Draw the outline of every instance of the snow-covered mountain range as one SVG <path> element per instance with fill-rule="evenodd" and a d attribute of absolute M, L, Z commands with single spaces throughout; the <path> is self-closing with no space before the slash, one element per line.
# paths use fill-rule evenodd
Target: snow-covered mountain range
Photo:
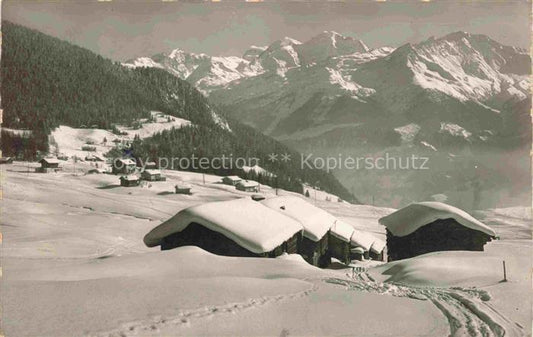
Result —
<path fill-rule="evenodd" d="M 511 149 L 528 148 L 531 142 L 530 85 L 531 58 L 526 50 L 501 44 L 484 35 L 455 32 L 439 38 L 431 38 L 416 44 L 405 44 L 396 48 L 385 46 L 371 50 L 360 40 L 331 31 L 326 31 L 304 42 L 286 37 L 265 47 L 252 47 L 240 57 L 215 57 L 175 50 L 170 53 L 141 58 L 123 63 L 127 67 L 145 66 L 162 68 L 190 82 L 233 117 L 253 126 L 302 152 L 320 154 L 342 153 L 371 154 L 387 151 L 399 154 L 422 153 L 436 157 L 441 174 L 454 178 L 451 172 L 461 159 L 462 164 L 473 168 L 482 165 L 489 167 L 501 161 L 501 156 L 486 156 L 486 151 L 507 152 Z M 359 187 L 350 175 L 343 180 L 346 185 Z M 394 173 L 395 179 L 402 182 L 400 190 L 405 191 L 405 180 Z M 369 188 L 374 188 L 376 181 L 367 177 Z M 444 187 L 451 182 L 442 181 Z"/>
<path fill-rule="evenodd" d="M 529 86 L 530 58 L 527 51 L 514 47 L 505 46 L 483 35 L 456 32 L 437 39 L 431 38 L 418 44 L 407 44 L 397 48 L 383 47 L 370 50 L 362 41 L 331 31 L 326 31 L 303 43 L 287 36 L 265 47 L 252 46 L 241 56 L 220 57 L 189 53 L 179 49 L 149 57 L 143 57 L 123 63 L 129 67 L 159 67 L 193 84 L 215 103 L 228 107 L 228 111 L 243 121 L 281 139 L 295 141 L 318 137 L 339 128 L 359 129 L 373 121 L 380 120 L 379 125 L 384 126 L 380 117 L 385 117 L 389 131 L 403 139 L 397 130 L 414 123 L 416 132 L 424 134 L 448 134 L 471 141 L 488 141 L 491 137 L 504 131 L 497 128 L 493 130 L 487 122 L 501 124 L 508 117 L 503 110 L 529 98 Z M 451 132 L 449 127 L 441 127 L 441 123 L 457 125 L 465 132 Z M 420 139 L 418 145 L 430 140 Z"/>

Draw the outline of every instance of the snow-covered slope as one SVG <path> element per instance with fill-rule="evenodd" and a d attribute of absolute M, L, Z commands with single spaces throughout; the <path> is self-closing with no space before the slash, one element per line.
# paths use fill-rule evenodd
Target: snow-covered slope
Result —
<path fill-rule="evenodd" d="M 132 141 L 137 136 L 143 139 L 162 131 L 191 125 L 190 121 L 180 118 L 164 114 L 157 111 L 151 111 L 152 121 L 142 120 L 139 127 L 135 128 L 123 125 L 116 125 L 117 129 L 125 134 L 121 135 L 115 135 L 109 130 L 94 128 L 73 128 L 68 126 L 62 125 L 52 131 L 49 137 L 50 143 L 50 153 L 55 153 L 69 156 L 75 156 L 83 158 L 90 153 L 81 149 L 83 146 L 89 144 L 97 149 L 92 153 L 102 155 L 106 153 L 114 147 L 118 141 L 122 143 Z"/>
<path fill-rule="evenodd" d="M 463 335 L 463 331 L 486 331 L 488 335 L 512 335 L 511 324 L 522 335 L 531 330 L 531 254 L 531 236 L 527 240 L 503 239 L 488 244 L 485 252 L 438 252 L 375 267 L 360 265 L 368 271 L 354 274 L 350 270 L 318 269 L 306 263 L 297 254 L 273 259 L 216 256 L 195 247 L 183 247 L 167 251 L 147 248 L 142 240 L 144 234 L 182 209 L 210 201 L 236 199 L 246 194 L 228 186 L 215 183 L 220 177 L 199 174 L 191 172 L 165 171 L 168 180 L 134 188 L 119 187 L 117 175 L 78 175 L 65 165 L 64 171 L 52 174 L 27 174 L 27 167 L 36 163 L 16 162 L 4 169 L 2 212 L 2 273 L 2 297 L 3 333 L 16 336 L 59 336 L 68 331 L 70 335 L 115 336 L 174 336 L 181 335 L 224 336 L 247 335 L 252 331 L 265 336 L 285 334 L 304 335 L 347 335 L 368 336 Z M 317 200 L 317 206 L 357 227 L 383 237 L 383 228 L 376 223 L 379 217 L 390 213 L 392 209 Z M 174 184 L 187 180 L 196 191 L 192 196 L 161 192 L 172 190 Z M 527 210 L 491 210 L 502 217 L 530 217 Z M 508 282 L 502 282 L 502 259 L 507 262 Z M 261 190 L 272 197 L 276 192 L 262 185 Z M 280 189 L 282 195 L 294 195 Z"/>
<path fill-rule="evenodd" d="M 408 66 L 413 70 L 415 83 L 424 88 L 442 92 L 461 101 L 471 100 L 484 101 L 496 95 L 500 98 L 522 100 L 528 96 L 529 86 L 528 76 L 529 72 L 529 56 L 527 51 L 517 48 L 504 46 L 483 35 L 475 35 L 464 32 L 458 32 L 450 34 L 438 39 L 430 39 L 415 46 L 408 59 Z"/>

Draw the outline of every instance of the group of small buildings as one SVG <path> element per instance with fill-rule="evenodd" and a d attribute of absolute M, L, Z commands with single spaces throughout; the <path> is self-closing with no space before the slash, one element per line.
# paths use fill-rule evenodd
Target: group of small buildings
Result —
<path fill-rule="evenodd" d="M 245 180 L 239 177 L 240 176 L 226 176 L 222 178 L 222 183 L 226 184 L 227 185 L 233 186 L 238 190 L 246 192 L 259 192 L 260 190 L 260 185 L 258 182 L 250 180 Z"/>
<path fill-rule="evenodd" d="M 358 230 L 327 212 L 294 195 L 268 198 L 243 198 L 234 200 L 208 203 L 184 209 L 148 233 L 143 240 L 148 247 L 160 246 L 164 250 L 189 245 L 197 246 L 212 253 L 220 255 L 252 257 L 275 257 L 285 253 L 298 253 L 309 263 L 319 267 L 328 267 L 333 257 L 345 264 L 350 264 L 354 260 L 370 259 L 380 261 L 391 261 L 408 258 L 435 251 L 459 250 L 482 251 L 484 244 L 496 237 L 495 232 L 462 210 L 439 202 L 425 202 L 412 204 L 380 219 L 379 223 L 386 227 L 387 243 L 375 238 L 372 234 Z"/>
<path fill-rule="evenodd" d="M 143 240 L 148 247 L 159 246 L 165 250 L 187 245 L 194 245 L 215 254 L 234 256 L 252 256 L 275 257 L 285 253 L 298 253 L 310 264 L 321 267 L 329 266 L 333 257 L 346 264 L 357 258 L 358 251 L 352 251 L 355 247 L 362 251 L 360 260 L 365 252 L 363 248 L 353 245 L 351 239 L 355 232 L 352 226 L 337 219 L 329 213 L 309 203 L 301 198 L 293 196 L 284 196 L 271 198 L 243 198 L 229 201 L 213 202 L 191 207 L 183 210 L 148 233 Z M 379 253 L 383 252 L 384 243 L 375 243 L 376 250 L 382 247 Z M 380 240 L 373 237 L 371 245 Z"/>
<path fill-rule="evenodd" d="M 137 164 L 135 160 L 128 158 L 117 158 L 112 161 L 112 173 L 122 175 L 120 178 L 121 186 L 127 187 L 138 186 L 142 180 L 153 182 L 160 181 L 166 181 L 166 177 L 162 173 L 161 171 L 156 169 L 157 167 L 155 162 L 147 162 L 144 166 L 140 174 L 135 174 L 138 170 Z"/>
<path fill-rule="evenodd" d="M 121 186 L 128 187 L 139 186 L 142 181 L 156 182 L 161 181 L 166 181 L 166 179 L 159 170 L 149 170 L 145 169 L 139 175 L 135 174 L 127 174 L 120 177 Z"/>

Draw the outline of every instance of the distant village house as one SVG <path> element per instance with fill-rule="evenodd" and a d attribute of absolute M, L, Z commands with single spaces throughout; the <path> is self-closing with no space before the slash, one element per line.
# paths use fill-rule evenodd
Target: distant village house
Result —
<path fill-rule="evenodd" d="M 12 164 L 13 162 L 13 158 L 11 157 L 1 157 L 0 160 L 0 164 Z"/>
<path fill-rule="evenodd" d="M 126 187 L 132 187 L 137 186 L 140 184 L 140 180 L 137 176 L 133 175 L 127 175 L 125 176 L 121 176 L 120 179 L 120 185 Z"/>
<path fill-rule="evenodd" d="M 260 188 L 260 187 L 259 183 L 254 181 L 245 180 L 243 181 L 239 181 L 235 186 L 237 190 L 248 192 L 259 192 Z"/>
<path fill-rule="evenodd" d="M 92 145 L 83 145 L 81 149 L 83 150 L 81 151 L 96 151 L 96 147 Z"/>
<path fill-rule="evenodd" d="M 178 194 L 191 194 L 192 185 L 182 183 L 180 184 L 176 184 L 175 187 L 175 193 Z"/>
<path fill-rule="evenodd" d="M 129 174 L 135 172 L 136 166 L 136 162 L 131 159 L 127 159 L 117 158 L 112 161 L 112 173 L 115 174 Z"/>
<path fill-rule="evenodd" d="M 87 171 L 87 174 L 104 174 L 108 172 L 105 169 L 101 168 L 92 168 Z"/>
<path fill-rule="evenodd" d="M 235 186 L 242 180 L 240 177 L 236 176 L 227 176 L 222 178 L 222 182 L 227 185 Z"/>
<path fill-rule="evenodd" d="M 44 158 L 39 161 L 41 165 L 40 167 L 36 168 L 36 172 L 45 173 L 52 172 L 56 172 L 61 169 L 59 166 L 59 160 L 55 158 Z"/>
<path fill-rule="evenodd" d="M 144 166 L 145 169 L 156 169 L 158 168 L 156 163 L 152 161 L 150 162 L 146 162 Z"/>
<path fill-rule="evenodd" d="M 141 173 L 141 177 L 143 180 L 150 181 L 165 181 L 166 179 L 159 170 L 151 170 L 146 169 Z"/>
<path fill-rule="evenodd" d="M 105 160 L 105 159 L 99 155 L 95 154 L 92 154 L 85 157 L 85 161 L 100 162 L 106 161 Z"/>

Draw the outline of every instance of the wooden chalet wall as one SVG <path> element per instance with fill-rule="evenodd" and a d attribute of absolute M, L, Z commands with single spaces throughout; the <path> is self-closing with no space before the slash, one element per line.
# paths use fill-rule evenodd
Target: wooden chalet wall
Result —
<path fill-rule="evenodd" d="M 484 251 L 483 247 L 487 242 L 491 240 L 490 236 L 480 231 L 470 229 L 461 225 L 451 218 L 450 219 L 438 220 L 419 228 L 415 232 L 403 237 L 396 237 L 387 229 L 387 240 L 388 260 L 393 261 L 412 257 L 431 252 L 440 251 L 460 250 L 475 251 Z"/>
<path fill-rule="evenodd" d="M 321 267 L 325 267 L 330 264 L 331 260 L 327 253 L 328 251 L 328 234 L 325 234 L 317 243 L 305 237 L 303 238 L 301 248 L 299 252 L 307 262 L 313 265 Z"/>
<path fill-rule="evenodd" d="M 342 262 L 348 265 L 351 261 L 350 254 L 350 243 L 342 240 L 336 237 L 330 233 L 329 236 L 328 249 L 328 253 L 330 257 L 336 258 Z"/>

